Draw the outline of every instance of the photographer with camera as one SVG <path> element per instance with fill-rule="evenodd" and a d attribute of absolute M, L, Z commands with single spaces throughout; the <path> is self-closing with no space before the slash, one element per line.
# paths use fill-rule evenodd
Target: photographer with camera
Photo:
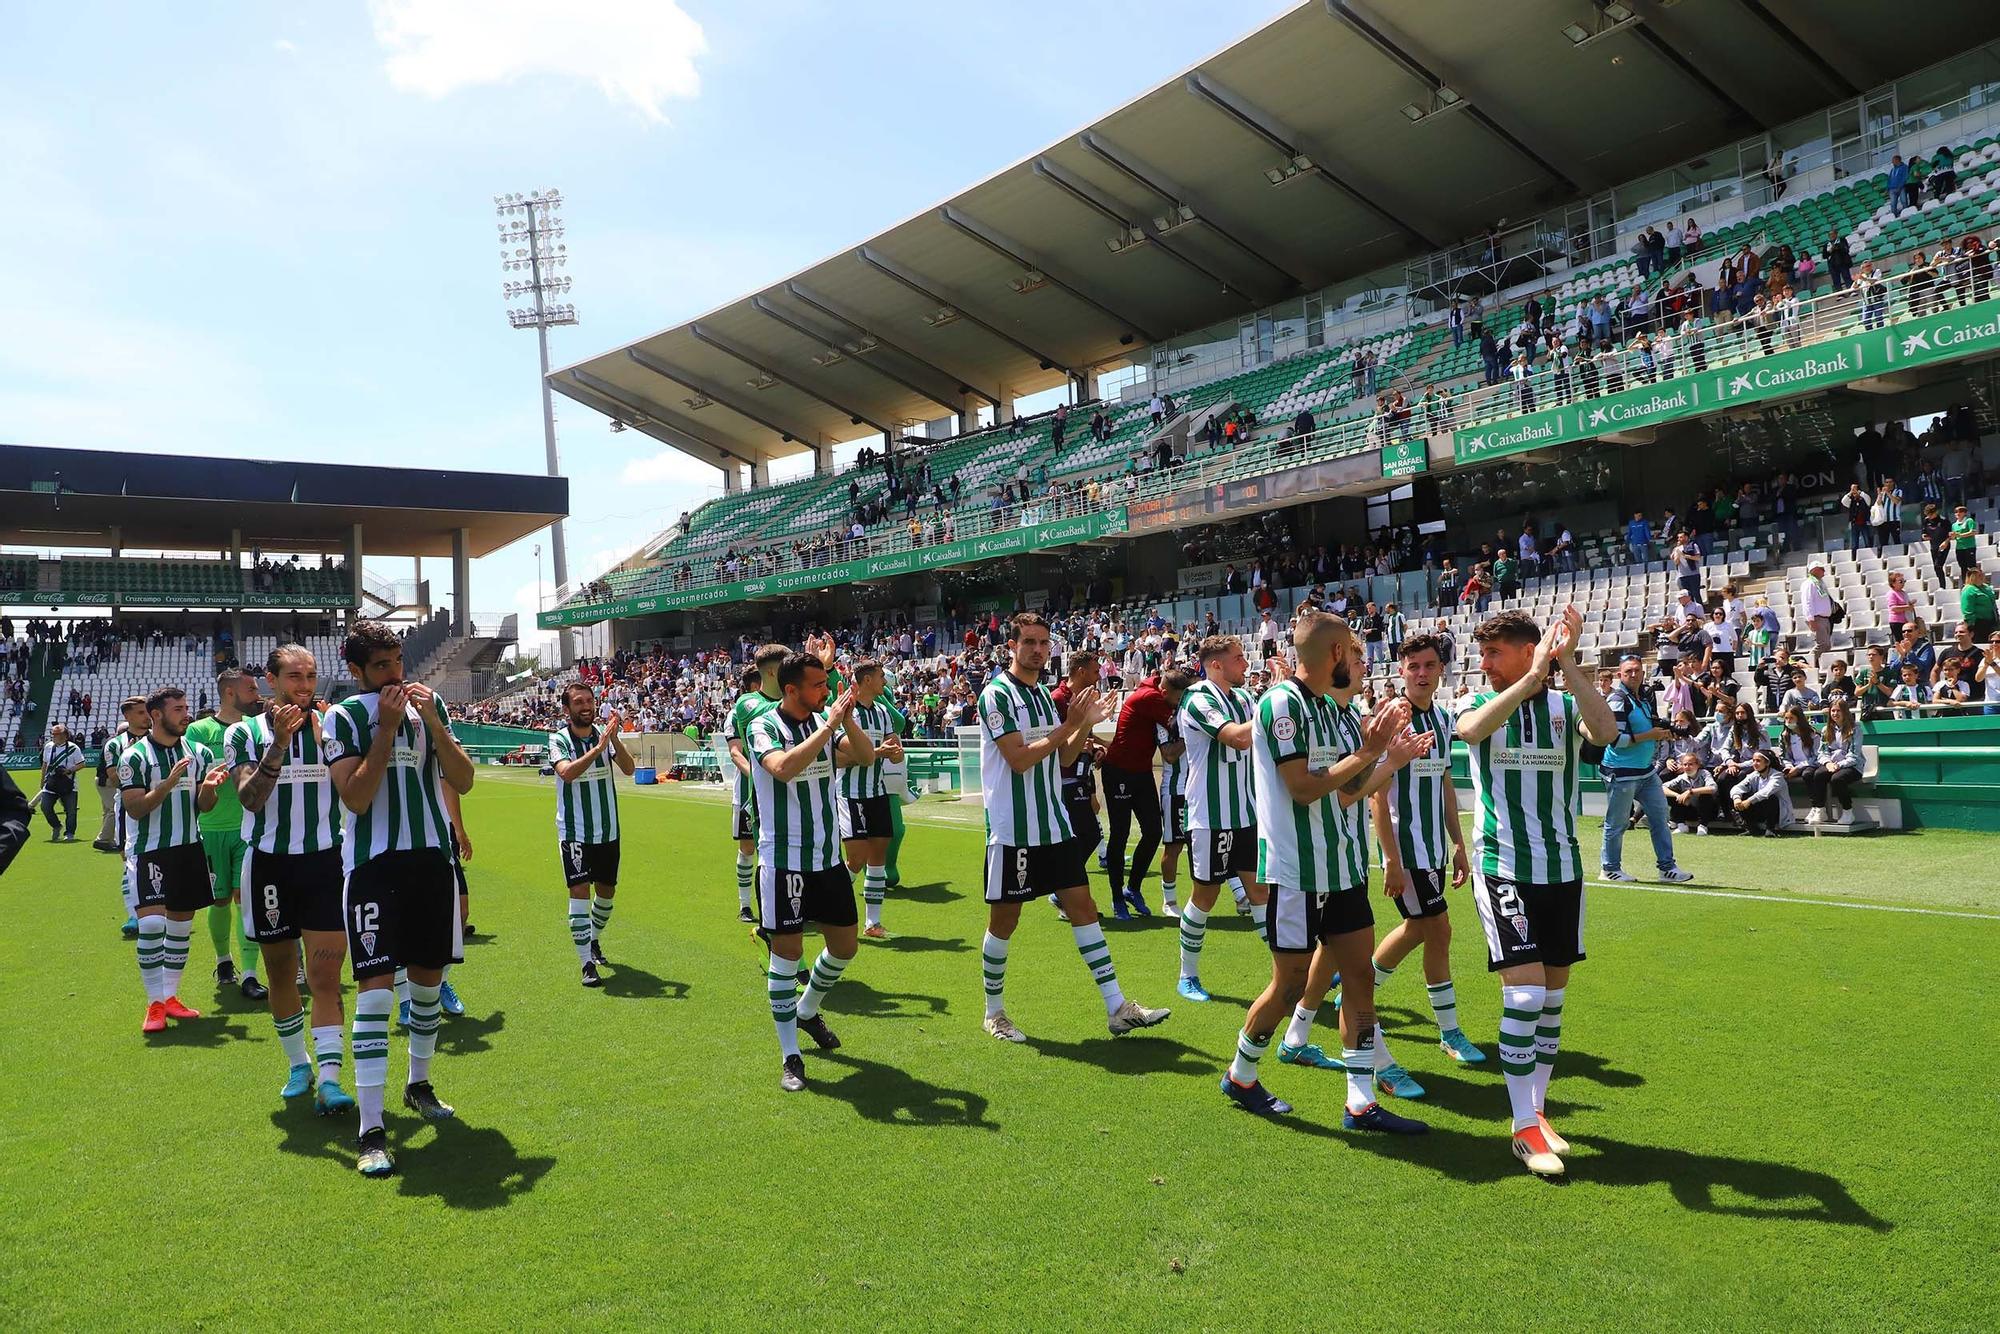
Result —
<path fill-rule="evenodd" d="M 1610 690 L 1609 705 L 1619 733 L 1602 758 L 1600 767 L 1607 791 L 1600 861 L 1604 880 L 1623 883 L 1637 879 L 1622 869 L 1622 844 L 1635 800 L 1643 810 L 1661 881 L 1678 884 L 1694 878 L 1675 863 L 1668 805 L 1654 761 L 1658 745 L 1675 737 L 1672 728 L 1657 725 L 1643 661 L 1637 654 L 1628 654 L 1620 661 L 1617 684 Z"/>

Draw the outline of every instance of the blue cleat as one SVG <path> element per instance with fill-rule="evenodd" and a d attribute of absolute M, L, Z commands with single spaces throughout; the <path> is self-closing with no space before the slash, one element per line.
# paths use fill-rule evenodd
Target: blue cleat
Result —
<path fill-rule="evenodd" d="M 281 1091 L 281 1097 L 287 1100 L 301 1097 L 313 1088 L 314 1078 L 314 1067 L 310 1064 L 301 1064 L 291 1067 L 288 1078 Z"/>
<path fill-rule="evenodd" d="M 408 1029 L 410 1016 L 410 1001 L 401 1001 L 398 1006 L 398 1026 L 404 1029 Z"/>
<path fill-rule="evenodd" d="M 1121 895 L 1114 900 L 1114 914 L 1116 919 L 1122 921 L 1132 920 L 1132 914 Z"/>
<path fill-rule="evenodd" d="M 1178 994 L 1185 999 L 1196 1002 L 1207 1002 L 1212 998 L 1197 977 L 1181 977 L 1177 985 Z"/>
<path fill-rule="evenodd" d="M 1401 1066 L 1393 1064 L 1375 1071 L 1373 1077 L 1378 1088 L 1394 1096 L 1408 1100 L 1421 1099 L 1426 1091 Z"/>
<path fill-rule="evenodd" d="M 355 1099 L 335 1080 L 320 1081 L 315 1094 L 315 1106 L 319 1115 L 326 1116 L 339 1114 L 355 1110 L 357 1106 Z"/>
<path fill-rule="evenodd" d="M 1460 1064 L 1475 1064 L 1484 1062 L 1486 1058 L 1483 1052 L 1465 1036 L 1462 1030 L 1455 1028 L 1441 1033 L 1439 1048 Z"/>
<path fill-rule="evenodd" d="M 1153 915 L 1142 894 L 1138 889 L 1127 889 L 1125 893 L 1126 900 L 1139 916 L 1149 918 Z"/>
<path fill-rule="evenodd" d="M 121 935 L 128 939 L 136 938 L 138 934 L 138 926 L 136 915 L 128 915 L 128 918 L 121 928 Z"/>
<path fill-rule="evenodd" d="M 1344 1062 L 1328 1056 L 1318 1044 L 1311 1043 L 1300 1046 L 1293 1046 L 1280 1042 L 1278 1050 L 1278 1058 L 1283 1063 L 1309 1066 L 1322 1069 L 1345 1070 Z"/>
<path fill-rule="evenodd" d="M 457 1018 L 465 1014 L 465 1005 L 448 979 L 440 983 L 440 1003 L 443 1014 Z"/>
<path fill-rule="evenodd" d="M 1241 1109 L 1258 1115 L 1271 1116 L 1288 1114 L 1293 1111 L 1292 1106 L 1271 1094 L 1258 1082 L 1247 1085 L 1240 1085 L 1226 1074 L 1220 1080 L 1221 1090 Z"/>
<path fill-rule="evenodd" d="M 1429 1133 L 1429 1126 L 1423 1122 L 1388 1112 L 1375 1103 L 1371 1103 L 1361 1111 L 1343 1110 L 1342 1129 L 1355 1130 L 1366 1130 L 1405 1135 L 1420 1135 Z"/>

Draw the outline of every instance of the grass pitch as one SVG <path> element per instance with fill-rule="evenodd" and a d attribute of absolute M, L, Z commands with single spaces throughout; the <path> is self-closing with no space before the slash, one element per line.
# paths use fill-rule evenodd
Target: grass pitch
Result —
<path fill-rule="evenodd" d="M 1028 908 L 1009 963 L 1009 1010 L 1032 1040 L 1015 1048 L 980 1033 L 978 812 L 951 804 L 918 807 L 886 919 L 897 940 L 865 948 L 825 1007 L 845 1049 L 807 1058 L 811 1092 L 782 1095 L 758 952 L 736 920 L 725 808 L 712 797 L 658 788 L 626 792 L 624 869 L 602 993 L 579 988 L 557 872 L 549 782 L 484 769 L 469 803 L 476 939 L 455 979 L 471 1012 L 444 1025 L 435 1079 L 461 1119 L 429 1128 L 399 1110 L 403 1040 L 393 1039 L 389 1125 L 399 1175 L 372 1183 L 352 1171 L 353 1129 L 280 1104 L 283 1063 L 267 1012 L 213 990 L 206 933 L 198 928 L 184 996 L 207 1014 L 148 1044 L 131 944 L 119 939 L 114 857 L 39 837 L 1 883 L 0 1013 L 0 1309 L 9 1328 L 411 1323 L 470 1329 L 599 1323 L 664 1327 L 1296 1328 L 1752 1327 L 1990 1328 L 1999 1285 L 2000 1159 L 1991 1142 L 2000 1090 L 1985 1050 L 1999 1026 L 2000 903 L 1989 836 L 1945 832 L 1815 841 L 1681 840 L 1699 894 L 1593 889 L 1586 961 L 1573 977 L 1550 1111 L 1575 1146 L 1567 1184 L 1535 1181 L 1510 1156 L 1498 1063 L 1461 1070 L 1437 1051 L 1415 956 L 1381 994 L 1384 1025 L 1400 1059 L 1428 1089 L 1429 1137 L 1403 1141 L 1340 1132 L 1341 1077 L 1265 1061 L 1266 1082 L 1300 1111 L 1268 1123 L 1226 1107 L 1215 1085 L 1269 958 L 1244 917 L 1216 916 L 1202 968 L 1216 1001 L 1192 1006 L 1175 997 L 1176 933 L 1165 920 L 1108 926 L 1126 991 L 1176 1012 L 1163 1028 L 1114 1041 L 1068 932 L 1042 904 Z M 1455 960 L 1464 1027 L 1492 1055 L 1498 1004 L 1470 904 L 1457 892 Z M 1626 865 L 1650 864 L 1642 836 Z"/>

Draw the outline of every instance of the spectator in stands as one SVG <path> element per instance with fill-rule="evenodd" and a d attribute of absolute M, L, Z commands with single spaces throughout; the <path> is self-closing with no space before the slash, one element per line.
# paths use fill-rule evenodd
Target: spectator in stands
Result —
<path fill-rule="evenodd" d="M 1806 670 L 1802 665 L 1794 664 L 1791 669 L 1791 683 L 1780 700 L 1780 713 L 1798 711 L 1802 713 L 1815 712 L 1820 708 L 1821 695 L 1808 684 Z"/>
<path fill-rule="evenodd" d="M 1709 770 L 1717 783 L 1719 800 L 1727 805 L 1735 785 L 1751 773 L 1753 756 L 1766 744 L 1765 732 L 1752 706 L 1747 701 L 1738 703 L 1731 714 L 1719 716 L 1702 735 L 1705 768 Z"/>
<path fill-rule="evenodd" d="M 1454 350 L 1461 347 L 1465 337 L 1466 312 L 1461 298 L 1454 297 L 1448 316 L 1448 321 Z"/>
<path fill-rule="evenodd" d="M 1483 384 L 1490 386 L 1499 384 L 1503 378 L 1501 349 L 1491 330 L 1482 327 L 1478 335 L 1479 348 L 1483 369 Z"/>
<path fill-rule="evenodd" d="M 1893 688 L 1896 683 L 1894 674 L 1889 670 L 1887 649 L 1880 645 L 1870 645 L 1867 650 L 1867 664 L 1856 673 L 1855 681 L 1856 695 L 1855 706 L 1863 718 L 1870 721 L 1887 716 L 1893 700 Z"/>
<path fill-rule="evenodd" d="M 1779 768 L 1787 781 L 1804 783 L 1820 763 L 1818 738 L 1808 722 L 1808 710 L 1798 705 L 1790 705 L 1783 712 L 1778 754 Z"/>
<path fill-rule="evenodd" d="M 1822 657 L 1832 648 L 1831 635 L 1836 602 L 1825 582 L 1826 567 L 1823 561 L 1815 559 L 1810 563 L 1807 576 L 1800 586 L 1798 605 L 1813 636 L 1812 662 L 1815 669 L 1819 668 Z"/>
<path fill-rule="evenodd" d="M 1776 837 L 1780 828 L 1790 823 L 1791 813 L 1789 793 L 1784 776 L 1775 766 L 1775 760 L 1770 750 L 1759 750 L 1754 759 L 1752 773 L 1736 787 L 1731 804 L 1742 820 L 1746 833 L 1755 836 Z"/>
<path fill-rule="evenodd" d="M 1960 574 L 1961 585 L 1977 567 L 1977 544 L 1980 530 L 1978 522 L 1972 518 L 1966 505 L 1961 503 L 1955 507 L 1953 521 L 1949 529 L 1950 539 Z"/>
<path fill-rule="evenodd" d="M 1627 553 L 1627 563 L 1633 565 L 1644 565 L 1652 560 L 1652 533 L 1650 525 L 1642 511 L 1635 511 L 1630 522 L 1626 526 L 1625 537 Z"/>
<path fill-rule="evenodd" d="M 1712 775 L 1702 768 L 1699 756 L 1691 750 L 1679 755 L 1675 772 L 1662 786 L 1672 819 L 1671 833 L 1708 835 L 1710 824 L 1716 820 L 1718 788 Z"/>
<path fill-rule="evenodd" d="M 1911 186 L 1911 174 L 1909 166 L 1900 154 L 1894 154 L 1887 175 L 1887 203 L 1891 210 L 1892 217 L 1899 216 L 1902 208 L 1916 204 Z"/>
<path fill-rule="evenodd" d="M 1848 674 L 1848 664 L 1845 658 L 1837 658 L 1830 665 L 1828 674 L 1820 688 L 1822 703 L 1830 703 L 1837 699 L 1843 700 L 1852 705 L 1856 698 L 1858 689 L 1855 679 Z"/>
<path fill-rule="evenodd" d="M 1148 405 L 1152 426 L 1157 427 L 1161 425 L 1165 417 L 1165 401 L 1162 395 L 1156 391 L 1151 397 Z"/>
<path fill-rule="evenodd" d="M 1698 604 L 1703 598 L 1702 578 L 1702 549 L 1696 537 L 1690 532 L 1681 536 L 1669 553 L 1669 565 L 1676 577 L 1678 586 Z"/>
<path fill-rule="evenodd" d="M 1897 706 L 1894 715 L 1898 720 L 1912 720 L 1923 716 L 1921 706 L 1930 704 L 1933 698 L 1931 688 L 1915 663 L 1906 663 L 1900 669 L 1901 680 L 1891 695 Z"/>
<path fill-rule="evenodd" d="M 1996 600 L 1995 591 L 1983 569 L 1974 563 L 1964 570 L 1964 583 L 1960 590 L 1960 608 L 1963 625 L 1969 629 L 1970 637 L 1975 643 L 1986 643 L 2000 627 L 2000 616 L 1996 616 Z"/>
<path fill-rule="evenodd" d="M 1829 705 L 1816 763 L 1805 773 L 1804 782 L 1813 805 L 1807 816 L 1807 823 L 1834 823 L 1847 826 L 1854 823 L 1852 790 L 1863 778 L 1865 758 L 1854 714 L 1845 700 L 1834 700 Z"/>

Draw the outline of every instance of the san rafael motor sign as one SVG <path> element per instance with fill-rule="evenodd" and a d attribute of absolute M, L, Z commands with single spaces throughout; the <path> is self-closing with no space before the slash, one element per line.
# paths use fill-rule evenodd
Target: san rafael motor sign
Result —
<path fill-rule="evenodd" d="M 2000 350 L 2000 298 L 1919 320 L 1907 320 L 1876 331 L 1863 331 L 1696 375 L 1683 376 L 1562 408 L 1550 409 L 1454 432 L 1454 458 L 1460 465 L 1681 419 L 1721 408 L 1814 391 L 1870 376 Z"/>
<path fill-rule="evenodd" d="M 1427 441 L 1419 438 L 1388 444 L 1381 452 L 1381 475 L 1385 478 L 1401 477 L 1428 471 Z"/>

